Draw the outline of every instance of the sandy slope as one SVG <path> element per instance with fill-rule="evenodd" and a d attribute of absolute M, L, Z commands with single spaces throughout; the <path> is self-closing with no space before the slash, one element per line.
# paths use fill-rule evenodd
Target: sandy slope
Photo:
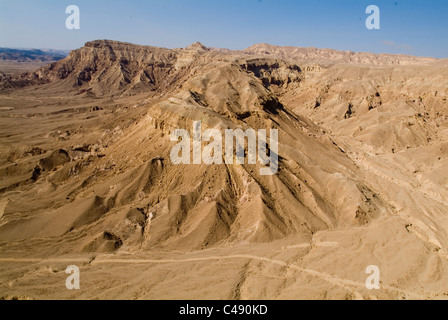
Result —
<path fill-rule="evenodd" d="M 256 46 L 265 53 L 211 50 L 197 43 L 185 49 L 173 50 L 97 40 L 74 52 L 67 58 L 33 73 L 1 79 L 0 105 L 0 296 L 38 299 L 49 298 L 163 299 L 167 298 L 220 299 L 443 299 L 448 297 L 447 265 L 448 228 L 447 169 L 448 69 L 442 62 L 423 58 L 364 55 L 368 60 L 343 60 L 344 64 L 318 64 L 318 57 L 297 60 L 298 48 L 278 54 L 265 54 L 270 47 Z M 260 176 L 260 165 L 172 165 L 170 133 L 179 127 L 191 130 L 193 121 L 201 121 L 204 128 L 279 129 L 279 172 L 274 176 Z M 72 263 L 81 267 L 81 290 L 76 292 L 65 289 L 65 268 Z M 366 290 L 366 266 L 377 265 L 381 271 L 381 290 Z M 389 64 L 397 59 L 413 65 Z M 346 55 L 337 53 L 334 63 Z"/>

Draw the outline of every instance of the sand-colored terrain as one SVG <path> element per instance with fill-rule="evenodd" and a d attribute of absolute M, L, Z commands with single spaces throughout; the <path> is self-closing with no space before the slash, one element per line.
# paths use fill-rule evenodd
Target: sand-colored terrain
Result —
<path fill-rule="evenodd" d="M 443 60 L 424 58 L 257 45 L 242 51 L 210 49 L 198 43 L 183 49 L 166 49 L 109 41 L 92 41 L 66 58 L 33 72 L 17 75 L 0 74 L 0 298 L 34 299 L 448 299 L 448 64 Z M 193 121 L 201 121 L 203 129 L 279 129 L 279 170 L 275 176 L 260 176 L 260 165 L 175 165 L 170 161 L 171 131 L 180 128 L 192 130 Z M 66 266 L 79 265 L 81 272 L 81 290 L 66 290 Z M 366 289 L 366 267 L 376 265 L 381 271 L 380 290 Z"/>
<path fill-rule="evenodd" d="M 35 70 L 48 64 L 48 62 L 42 62 L 38 61 L 38 62 L 33 61 L 29 62 L 20 62 L 12 60 L 0 60 L 0 73 L 2 73 L 6 75 L 18 74 L 22 73 L 35 71 Z"/>

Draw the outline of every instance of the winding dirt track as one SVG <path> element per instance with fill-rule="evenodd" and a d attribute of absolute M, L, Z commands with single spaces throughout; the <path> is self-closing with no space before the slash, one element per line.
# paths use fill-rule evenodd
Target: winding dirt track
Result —
<path fill-rule="evenodd" d="M 5 263 L 11 262 L 18 263 L 67 263 L 71 264 L 76 263 L 88 263 L 92 266 L 102 264 L 164 264 L 179 263 L 202 262 L 217 260 L 246 259 L 259 261 L 277 265 L 297 271 L 302 272 L 321 279 L 355 293 L 355 299 L 363 299 L 363 296 L 358 292 L 353 290 L 356 288 L 361 289 L 365 288 L 365 283 L 358 282 L 333 276 L 329 274 L 306 268 L 304 268 L 294 264 L 290 264 L 284 261 L 253 255 L 240 254 L 240 255 L 217 256 L 213 256 L 201 258 L 169 259 L 113 259 L 106 257 L 99 257 L 93 260 L 86 258 L 76 258 L 72 259 L 68 258 L 54 259 L 24 258 L 0 258 L 0 262 Z M 404 294 L 415 299 L 425 299 L 429 295 L 424 295 L 417 293 L 404 290 L 390 286 L 382 285 L 382 289 Z"/>

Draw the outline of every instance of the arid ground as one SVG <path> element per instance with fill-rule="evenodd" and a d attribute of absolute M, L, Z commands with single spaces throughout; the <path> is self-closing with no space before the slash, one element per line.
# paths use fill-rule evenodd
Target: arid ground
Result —
<path fill-rule="evenodd" d="M 198 42 L 184 49 L 166 49 L 98 39 L 87 44 L 64 59 L 28 73 L 0 74 L 0 298 L 12 299 L 448 299 L 448 61 L 428 58 L 274 46 L 261 43 L 242 51 L 208 48 Z M 191 131 L 193 121 L 201 121 L 203 129 L 279 129 L 279 170 L 275 176 L 260 176 L 260 164 L 175 165 L 170 161 L 171 131 L 180 128 Z M 65 285 L 67 265 L 80 267 L 80 290 L 68 290 Z M 366 289 L 366 267 L 373 265 L 381 270 L 380 290 Z"/>

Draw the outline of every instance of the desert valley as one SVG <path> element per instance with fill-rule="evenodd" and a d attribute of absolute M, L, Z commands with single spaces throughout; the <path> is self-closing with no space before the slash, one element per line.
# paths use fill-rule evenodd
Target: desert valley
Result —
<path fill-rule="evenodd" d="M 361 53 L 311 48 L 279 47 L 261 43 L 240 51 L 209 48 L 198 42 L 185 48 L 169 49 L 98 39 L 72 52 L 65 58 L 24 73 L 0 73 L 0 298 L 10 299 L 448 299 L 448 60 L 400 55 Z M 263 163 L 173 164 L 169 157 L 175 143 L 170 138 L 176 128 L 192 132 L 193 123 L 201 121 L 202 129 L 278 130 L 278 169 L 274 175 L 260 175 Z M 81 290 L 67 290 L 65 284 L 69 264 L 80 268 Z M 366 289 L 366 267 L 374 265 L 381 271 L 380 289 Z"/>

